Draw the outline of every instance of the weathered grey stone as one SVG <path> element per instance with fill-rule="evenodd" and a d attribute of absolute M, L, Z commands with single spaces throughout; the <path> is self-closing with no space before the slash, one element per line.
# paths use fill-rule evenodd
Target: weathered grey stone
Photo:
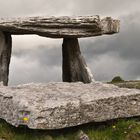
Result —
<path fill-rule="evenodd" d="M 119 31 L 120 25 L 119 20 L 115 20 L 110 17 L 109 17 L 102 19 L 101 20 L 99 16 L 83 16 L 73 17 L 64 16 L 60 17 L 40 17 L 12 18 L 0 18 L 0 30 L 8 32 L 12 34 L 37 34 L 41 36 L 44 36 L 54 38 L 73 38 L 86 37 L 97 36 L 105 34 L 111 34 L 118 33 Z"/>
<path fill-rule="evenodd" d="M 0 82 L 2 81 L 5 86 L 9 85 L 8 84 L 9 66 L 11 57 L 12 41 L 11 34 L 5 32 L 1 32 L 0 30 Z"/>
<path fill-rule="evenodd" d="M 84 58 L 81 53 L 79 43 L 77 38 L 64 38 L 62 47 L 63 61 L 62 74 L 63 72 L 63 81 L 66 82 L 76 82 L 81 81 L 79 82 L 89 83 L 93 81 L 94 81 L 94 79 L 90 69 L 88 67 L 86 63 Z"/>
<path fill-rule="evenodd" d="M 79 125 L 90 122 L 99 122 L 117 118 L 125 117 L 140 116 L 140 90 L 132 89 L 118 88 L 117 86 L 100 83 L 95 82 L 88 84 L 84 84 L 80 82 L 78 83 L 65 83 L 61 82 L 59 83 L 37 84 L 31 84 L 21 85 L 13 87 L 8 87 L 0 86 L 0 118 L 4 119 L 11 124 L 15 126 L 18 126 L 22 124 L 34 129 L 56 129 Z"/>

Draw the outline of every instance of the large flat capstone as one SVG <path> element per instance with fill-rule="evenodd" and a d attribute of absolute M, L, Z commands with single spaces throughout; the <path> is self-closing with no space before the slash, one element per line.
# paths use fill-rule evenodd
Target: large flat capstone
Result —
<path fill-rule="evenodd" d="M 75 16 L 71 17 L 67 16 L 55 17 L 54 16 L 48 17 L 38 17 L 40 16 L 34 17 L 30 17 L 10 18 L 0 18 L 0 30 L 4 32 L 7 32 L 11 34 L 17 34 L 15 35 L 24 34 L 36 34 L 42 36 L 53 38 L 77 38 L 86 37 L 99 36 L 105 34 L 111 34 L 118 33 L 120 28 L 120 21 L 115 19 L 110 18 L 112 17 L 107 17 L 102 19 L 97 15 L 95 16 Z"/>
<path fill-rule="evenodd" d="M 12 87 L 8 87 L 0 86 L 0 118 L 5 120 L 9 123 L 15 126 L 26 125 L 30 128 L 37 129 L 57 129 L 74 126 L 90 122 L 99 122 L 117 118 L 125 117 L 140 116 L 140 90 L 133 89 L 119 88 L 117 86 L 111 85 L 95 82 L 89 84 L 77 83 L 64 83 L 60 82 L 60 83 L 36 84 L 29 84 L 16 86 Z"/>

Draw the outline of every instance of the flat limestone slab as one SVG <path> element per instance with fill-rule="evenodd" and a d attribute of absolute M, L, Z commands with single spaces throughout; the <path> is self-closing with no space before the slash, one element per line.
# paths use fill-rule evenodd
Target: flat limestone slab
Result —
<path fill-rule="evenodd" d="M 53 17 L 55 16 L 48 17 L 44 16 L 46 17 L 30 17 L 10 18 L 0 18 L 0 30 L 4 32 L 7 32 L 13 34 L 36 34 L 42 36 L 53 38 L 73 38 L 88 37 L 97 36 L 105 34 L 111 34 L 118 33 L 119 31 L 120 25 L 120 21 L 112 18 L 111 17 L 107 17 L 102 19 L 97 15 L 98 16 L 72 16 L 74 17 L 69 16 Z"/>
<path fill-rule="evenodd" d="M 100 122 L 108 120 L 118 118 L 125 117 L 140 116 L 140 90 L 133 89 L 119 88 L 113 85 L 106 84 L 95 82 L 89 84 L 77 83 L 65 83 L 61 82 L 59 83 L 37 84 L 30 83 L 32 84 L 21 85 L 12 87 L 8 87 L 0 86 L 0 118 L 4 119 L 9 123 L 15 126 L 26 125 L 30 128 L 37 129 L 58 129 L 68 127 L 75 126 L 83 124 L 90 122 Z"/>

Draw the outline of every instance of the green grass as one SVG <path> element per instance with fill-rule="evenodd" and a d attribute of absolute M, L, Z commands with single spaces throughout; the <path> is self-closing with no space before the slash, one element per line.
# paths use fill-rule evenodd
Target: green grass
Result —
<path fill-rule="evenodd" d="M 59 130 L 52 131 L 48 131 L 32 130 L 27 128 L 23 126 L 19 128 L 16 128 L 6 123 L 5 121 L 1 120 L 0 121 L 0 138 L 4 138 L 6 140 L 78 140 L 78 138 L 77 137 L 80 130 L 84 131 L 88 136 L 89 136 L 90 140 L 140 140 L 140 118 L 132 118 L 130 119 L 121 119 L 107 122 L 101 123 L 94 123 L 86 124 L 81 126 L 70 128 Z"/>
<path fill-rule="evenodd" d="M 111 82 L 113 81 L 107 83 L 112 84 L 113 84 L 122 88 L 131 88 L 140 89 L 140 81 L 129 81 L 115 82 Z"/>
<path fill-rule="evenodd" d="M 69 128 L 58 130 L 49 131 L 31 130 L 24 126 L 17 128 L 12 126 L 8 124 L 3 120 L 0 120 L 0 138 L 2 138 L 5 140 L 78 140 L 78 135 L 81 130 L 89 136 L 90 140 L 140 140 L 140 118 L 131 118 L 127 119 L 123 119 L 113 120 L 107 122 L 99 123 L 92 123 L 79 126 L 71 128 Z M 124 88 L 122 87 L 132 88 L 136 88 L 140 89 L 140 81 L 123 81 L 125 82 L 116 83 L 112 83 L 118 86 Z"/>

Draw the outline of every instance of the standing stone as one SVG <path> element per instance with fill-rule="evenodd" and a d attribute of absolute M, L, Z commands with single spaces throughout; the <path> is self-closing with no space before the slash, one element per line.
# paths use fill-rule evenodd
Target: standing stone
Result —
<path fill-rule="evenodd" d="M 8 83 L 9 67 L 11 55 L 12 42 L 11 35 L 9 33 L 1 32 L 0 33 L 0 81 L 4 82 L 3 83 L 3 85 L 7 86 L 8 84 Z"/>
<path fill-rule="evenodd" d="M 84 58 L 81 54 L 81 53 L 78 40 L 77 38 L 64 38 L 62 47 L 63 61 L 63 81 L 66 82 L 75 82 L 80 81 L 85 83 L 89 83 L 93 81 L 94 81 L 93 76 L 90 70 L 87 66 Z"/>

